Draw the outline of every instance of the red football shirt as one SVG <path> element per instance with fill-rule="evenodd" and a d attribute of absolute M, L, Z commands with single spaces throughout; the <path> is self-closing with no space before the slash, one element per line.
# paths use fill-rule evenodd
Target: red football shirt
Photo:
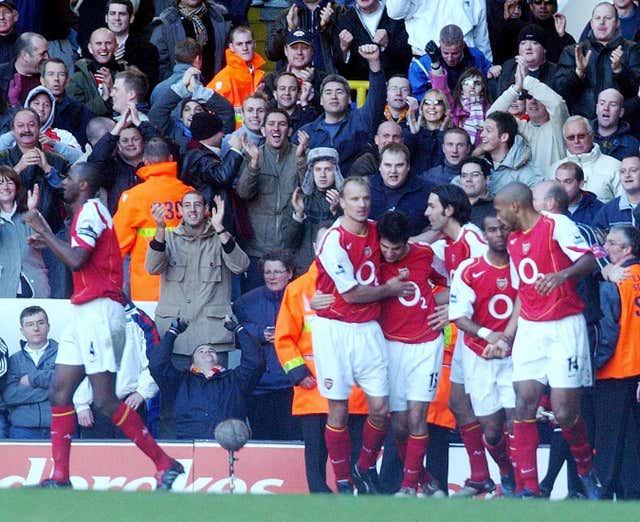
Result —
<path fill-rule="evenodd" d="M 449 316 L 450 321 L 463 317 L 467 317 L 482 327 L 498 332 L 504 331 L 512 314 L 517 292 L 512 286 L 509 265 L 497 266 L 491 264 L 484 256 L 467 260 L 460 264 L 454 276 L 450 293 Z M 487 343 L 484 339 L 464 333 L 464 343 L 477 354 L 481 355 Z"/>
<path fill-rule="evenodd" d="M 531 321 L 552 321 L 581 313 L 584 306 L 576 291 L 577 282 L 573 279 L 567 281 L 544 297 L 538 292 L 535 285 L 536 281 L 545 275 L 558 272 L 570 266 L 590 249 L 574 222 L 564 215 L 544 213 L 530 230 L 513 232 L 509 235 L 508 246 L 512 284 L 518 291 L 521 302 L 521 317 Z"/>
<path fill-rule="evenodd" d="M 441 333 L 432 329 L 428 326 L 427 317 L 433 313 L 436 305 L 429 280 L 435 278 L 432 273 L 433 251 L 428 245 L 424 244 L 411 243 L 409 251 L 404 258 L 394 263 L 381 263 L 381 282 L 383 283 L 398 275 L 401 269 L 408 269 L 408 276 L 406 280 L 411 282 L 414 287 L 414 295 L 407 297 L 396 297 L 387 299 L 382 302 L 382 312 L 379 321 L 384 334 L 387 339 L 414 344 L 430 341 L 438 337 Z"/>
<path fill-rule="evenodd" d="M 380 250 L 375 222 L 369 220 L 367 224 L 367 233 L 363 235 L 353 234 L 340 225 L 340 221 L 336 222 L 327 232 L 324 237 L 316 259 L 318 268 L 317 289 L 326 294 L 332 294 L 337 298 L 331 307 L 317 312 L 317 316 L 353 323 L 361 323 L 378 319 L 381 307 L 380 302 L 353 304 L 348 303 L 343 299 L 342 295 L 358 285 L 369 286 L 379 286 Z"/>
<path fill-rule="evenodd" d="M 483 256 L 487 249 L 487 246 L 480 229 L 470 222 L 462 226 L 458 237 L 454 240 L 448 238 L 436 242 L 432 245 L 437 256 L 443 259 L 449 282 L 453 279 L 453 274 L 460 264 L 466 259 Z"/>
<path fill-rule="evenodd" d="M 70 299 L 73 304 L 82 304 L 98 298 L 108 298 L 124 304 L 124 299 L 122 294 L 123 278 L 122 259 L 111 216 L 105 206 L 97 199 L 88 199 L 78 211 L 74 217 L 70 230 L 70 236 L 71 246 L 85 249 L 91 252 L 89 260 L 78 270 L 72 273 L 74 290 Z"/>

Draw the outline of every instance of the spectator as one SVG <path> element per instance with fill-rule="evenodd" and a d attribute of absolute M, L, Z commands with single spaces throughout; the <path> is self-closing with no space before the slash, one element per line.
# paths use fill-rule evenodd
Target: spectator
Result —
<path fill-rule="evenodd" d="M 499 0 L 491 0 L 487 2 L 487 19 L 494 64 L 503 66 L 506 61 L 511 58 L 518 52 L 517 35 L 526 22 L 524 20 L 528 14 L 528 9 L 524 6 L 527 4 L 526 0 L 506 0 L 503 2 Z"/>
<path fill-rule="evenodd" d="M 608 88 L 615 88 L 627 99 L 636 96 L 640 82 L 640 49 L 633 42 L 625 41 L 619 31 L 619 21 L 617 12 L 614 6 L 607 2 L 600 2 L 593 10 L 589 37 L 578 44 L 567 46 L 563 51 L 558 62 L 559 68 L 553 80 L 553 88 L 566 100 L 572 114 L 582 115 L 590 119 L 594 119 L 597 94 Z"/>
<path fill-rule="evenodd" d="M 516 72 L 514 84 L 505 90 L 489 109 L 489 113 L 496 110 L 505 111 L 522 96 L 525 98 L 525 108 L 528 119 L 517 118 L 518 131 L 527 141 L 531 147 L 532 157 L 531 161 L 541 172 L 545 172 L 551 164 L 566 156 L 566 151 L 561 127 L 569 116 L 566 104 L 560 96 L 544 83 L 530 75 L 525 60 L 518 59 L 518 66 Z"/>
<path fill-rule="evenodd" d="M 513 116 L 508 113 L 500 111 L 495 111 L 488 115 L 484 124 L 482 136 L 482 145 L 478 152 L 482 152 L 491 165 L 491 175 L 489 179 L 489 191 L 494 195 L 503 187 L 512 182 L 519 181 L 531 187 L 543 179 L 540 173 L 530 160 L 531 156 L 531 151 L 530 147 L 518 132 L 517 122 Z"/>
<path fill-rule="evenodd" d="M 233 105 L 236 116 L 236 128 L 242 126 L 242 104 L 247 96 L 256 92 L 257 87 L 263 79 L 265 73 L 260 69 L 265 63 L 264 59 L 255 52 L 256 43 L 250 28 L 245 26 L 238 26 L 231 30 L 229 46 L 225 53 L 227 65 L 214 76 L 207 86 L 226 98 Z"/>
<path fill-rule="evenodd" d="M 231 313 L 231 274 L 241 274 L 249 267 L 249 258 L 234 240 L 232 236 L 224 227 L 225 202 L 220 196 L 216 196 L 210 208 L 201 192 L 191 191 L 184 194 L 180 206 L 182 220 L 175 229 L 167 231 L 163 205 L 155 203 L 152 212 L 156 225 L 156 232 L 147 252 L 145 265 L 148 273 L 161 275 L 160 298 L 156 310 L 155 321 L 162 336 L 168 330 L 175 313 L 179 311 L 182 319 L 189 323 L 186 332 L 176 340 L 172 353 L 188 357 L 192 352 L 192 347 L 207 343 L 215 351 L 221 364 L 226 367 L 226 352 L 233 350 L 233 338 L 223 326 L 223 318 Z"/>
<path fill-rule="evenodd" d="M 619 168 L 619 175 L 622 191 L 621 195 L 612 199 L 608 202 L 600 209 L 593 222 L 593 227 L 607 233 L 613 226 L 629 224 L 636 226 L 640 225 L 640 207 L 637 206 L 640 201 L 640 157 L 634 155 L 623 159 Z"/>
<path fill-rule="evenodd" d="M 33 191 L 36 184 L 40 187 L 39 209 L 54 232 L 56 232 L 62 227 L 63 219 L 60 212 L 62 200 L 61 193 L 61 178 L 66 175 L 69 165 L 62 157 L 55 153 L 43 149 L 40 145 L 40 123 L 38 114 L 31 109 L 23 109 L 15 113 L 12 126 L 12 130 L 17 144 L 10 149 L 0 152 L 0 165 L 6 165 L 12 167 L 20 176 L 22 185 L 26 191 Z"/>
<path fill-rule="evenodd" d="M 622 119 L 624 112 L 624 97 L 615 89 L 611 88 L 601 91 L 598 95 L 596 110 L 596 120 L 592 123 L 594 130 L 594 142 L 598 144 L 603 154 L 613 157 L 620 161 L 625 157 L 639 153 L 640 143 L 636 137 L 631 134 L 630 124 Z"/>
<path fill-rule="evenodd" d="M 167 79 L 171 73 L 176 61 L 174 52 L 176 43 L 183 40 L 187 37 L 193 38 L 202 48 L 202 81 L 205 85 L 223 67 L 225 44 L 230 25 L 224 18 L 222 7 L 210 0 L 178 0 L 175 5 L 168 6 L 154 19 L 151 43 L 157 47 L 159 54 L 159 76 L 161 80 Z"/>
<path fill-rule="evenodd" d="M 76 29 L 81 21 L 73 11 L 69 2 L 65 0 L 51 0 L 53 1 L 41 2 L 42 6 L 40 9 L 43 21 L 42 28 L 35 31 L 42 34 L 44 38 L 48 40 L 50 57 L 58 58 L 64 61 L 68 69 L 72 69 L 79 56 L 79 52 L 76 36 Z M 25 4 L 21 0 L 19 4 Z"/>
<path fill-rule="evenodd" d="M 392 121 L 402 125 L 404 130 L 408 125 L 409 114 L 411 110 L 409 103 L 411 99 L 412 92 L 410 83 L 406 76 L 400 75 L 394 75 L 389 78 L 387 82 L 387 95 L 385 111 L 385 120 Z"/>
<path fill-rule="evenodd" d="M 143 420 L 147 421 L 147 410 L 146 403 L 158 394 L 159 388 L 150 374 L 147 353 L 155 350 L 160 342 L 158 331 L 154 323 L 148 315 L 129 301 L 125 305 L 125 333 L 126 339 L 119 367 L 116 376 L 115 388 L 117 397 L 133 410 L 137 412 Z M 73 400 L 77 415 L 81 438 L 111 439 L 115 438 L 122 439 L 127 437 L 99 411 L 93 403 L 93 390 L 88 378 L 85 378 L 74 394 Z"/>
<path fill-rule="evenodd" d="M 106 6 L 105 20 L 108 28 L 115 36 L 116 40 L 115 57 L 116 62 L 123 68 L 130 66 L 135 66 L 146 75 L 149 85 L 157 85 L 159 76 L 159 60 L 158 49 L 148 41 L 148 39 L 132 30 L 131 24 L 134 20 L 134 8 L 131 0 L 108 0 Z"/>
<path fill-rule="evenodd" d="M 453 91 L 462 72 L 471 66 L 479 69 L 484 75 L 488 74 L 491 68 L 491 62 L 482 51 L 474 47 L 469 47 L 465 42 L 463 32 L 459 26 L 451 24 L 443 26 L 439 34 L 439 48 L 433 41 L 429 42 L 429 51 L 424 53 L 425 45 L 422 45 L 418 54 L 419 58 L 413 58 L 409 68 L 409 78 L 414 96 L 420 101 L 428 90 L 432 88 L 431 81 L 431 74 L 434 69 L 434 60 L 445 69 L 449 90 Z"/>
<path fill-rule="evenodd" d="M 110 91 L 110 96 L 111 106 L 116 120 L 122 117 L 129 107 L 135 108 L 141 121 L 148 121 L 147 114 L 149 108 L 145 101 L 145 98 L 148 87 L 148 83 L 145 75 L 131 69 L 124 71 L 118 72 L 115 76 L 113 84 Z"/>
<path fill-rule="evenodd" d="M 558 62 L 562 52 L 566 47 L 575 44 L 575 40 L 570 34 L 566 32 L 566 17 L 558 12 L 558 7 L 557 0 L 529 0 L 529 7 L 531 15 L 530 19 L 531 23 L 535 24 L 542 28 L 547 38 L 547 59 L 552 62 Z"/>
<path fill-rule="evenodd" d="M 294 74 L 290 72 L 284 71 L 277 76 L 274 87 L 273 96 L 275 100 L 277 108 L 284 110 L 288 113 L 291 120 L 291 125 L 292 133 L 297 133 L 300 127 L 316 119 L 318 115 L 316 108 L 311 103 L 314 89 L 310 82 L 303 82 L 300 84 Z"/>
<path fill-rule="evenodd" d="M 376 220 L 381 217 L 386 211 L 395 210 L 404 212 L 410 220 L 410 235 L 415 236 L 421 233 L 428 225 L 428 221 L 424 215 L 431 186 L 427 186 L 422 177 L 410 175 L 410 152 L 404 144 L 390 144 L 382 150 L 379 168 L 379 172 L 372 176 L 370 183 L 371 193 L 371 207 L 370 218 Z"/>
<path fill-rule="evenodd" d="M 243 282 L 243 291 L 245 292 L 260 285 L 260 274 L 257 266 L 259 258 L 269 251 L 283 246 L 282 223 L 290 200 L 295 189 L 302 180 L 306 169 L 306 161 L 305 154 L 309 138 L 303 131 L 299 131 L 300 143 L 296 148 L 289 140 L 290 126 L 288 114 L 280 109 L 273 109 L 266 115 L 263 130 L 265 144 L 259 147 L 248 141 L 243 144 L 250 160 L 243 165 L 236 189 L 237 194 L 246 201 L 249 220 L 253 231 L 253 236 L 247 240 L 246 251 L 251 260 L 251 265 Z"/>
<path fill-rule="evenodd" d="M 444 162 L 431 168 L 427 171 L 421 174 L 426 183 L 433 186 L 450 183 L 460 174 L 460 169 L 463 161 L 467 158 L 471 151 L 470 136 L 462 129 L 454 127 L 445 131 L 442 140 L 442 149 L 444 156 Z M 430 106 L 427 110 L 434 108 L 434 106 Z"/>
<path fill-rule="evenodd" d="M 370 72 L 369 80 L 370 86 L 364 106 L 350 112 L 350 89 L 347 79 L 337 75 L 330 75 L 325 78 L 320 91 L 321 101 L 324 113 L 314 121 L 300 128 L 310 136 L 309 147 L 328 146 L 337 149 L 340 157 L 340 169 L 344 172 L 349 172 L 353 161 L 369 140 L 371 132 L 379 122 L 384 109 L 385 97 L 384 74 L 381 69 L 378 46 L 372 44 L 360 47 L 358 52 L 369 62 Z M 292 141 L 296 142 L 296 136 Z"/>
<path fill-rule="evenodd" d="M 250 335 L 259 342 L 265 355 L 266 369 L 248 402 L 248 415 L 252 431 L 252 438 L 259 440 L 297 440 L 301 439 L 299 420 L 292 415 L 293 386 L 279 362 L 274 346 L 276 321 L 285 288 L 293 276 L 294 265 L 291 256 L 285 251 L 272 251 L 264 254 L 260 261 L 259 269 L 264 279 L 264 286 L 259 286 L 241 296 L 233 305 L 233 310 L 240 323 L 244 325 Z"/>
<path fill-rule="evenodd" d="M 148 274 L 145 269 L 144 262 L 149 243 L 156 233 L 155 221 L 151 212 L 152 204 L 161 198 L 160 202 L 165 208 L 165 216 L 166 226 L 174 228 L 180 221 L 179 203 L 182 197 L 190 188 L 177 179 L 178 167 L 171 154 L 169 146 L 162 138 L 152 138 L 145 146 L 143 158 L 144 165 L 136 172 L 143 182 L 123 192 L 118 203 L 118 207 L 113 219 L 122 257 L 130 253 L 130 268 L 131 298 L 135 300 L 158 301 L 159 295 L 160 277 Z"/>
<path fill-rule="evenodd" d="M 2 269 L 0 273 L 0 297 L 7 298 L 23 297 L 28 298 L 38 298 L 49 297 L 50 291 L 47 269 L 43 260 L 41 250 L 34 248 L 28 244 L 28 239 L 33 233 L 30 226 L 23 221 L 22 217 L 26 211 L 37 208 L 40 191 L 40 185 L 35 185 L 33 189 L 27 193 L 20 177 L 13 169 L 7 166 L 0 166 L 0 246 L 0 265 Z"/>
<path fill-rule="evenodd" d="M 616 159 L 603 153 L 598 144 L 594 142 L 594 132 L 589 121 L 581 116 L 571 116 L 564 122 L 563 131 L 567 152 L 567 156 L 552 165 L 549 173 L 555 173 L 559 164 L 568 161 L 572 161 L 580 165 L 584 173 L 585 183 L 584 188 L 593 193 L 602 201 L 606 203 L 621 194 L 619 172 L 620 162 Z M 551 178 L 551 174 L 546 177 Z"/>
<path fill-rule="evenodd" d="M 338 73 L 353 80 L 368 80 L 368 63 L 356 51 L 361 45 L 370 44 L 378 44 L 381 48 L 380 58 L 383 71 L 388 79 L 397 74 L 406 74 L 409 67 L 411 53 L 404 21 L 400 19 L 393 20 L 389 17 L 384 3 L 379 0 L 356 0 L 355 5 L 337 17 L 335 32 L 338 37 L 340 52 L 337 61 Z"/>
<path fill-rule="evenodd" d="M 47 313 L 40 306 L 31 306 L 22 310 L 20 317 L 20 331 L 26 341 L 20 341 L 20 349 L 9 358 L 6 387 L 3 396 L 9 412 L 9 437 L 13 439 L 50 439 L 51 406 L 48 396 L 49 385 L 52 379 L 58 347 L 57 341 L 49 338 L 49 323 Z"/>
<path fill-rule="evenodd" d="M 16 57 L 16 41 L 19 37 L 19 33 L 16 26 L 19 16 L 16 4 L 14 0 L 5 0 L 0 3 L 0 64 L 13 63 Z"/>
<path fill-rule="evenodd" d="M 115 123 L 111 118 L 105 117 L 92 117 L 86 127 L 87 143 L 85 147 L 85 152 L 82 161 L 85 161 L 90 155 L 98 141 L 106 134 L 110 132 L 114 127 Z"/>
<path fill-rule="evenodd" d="M 460 163 L 460 175 L 453 181 L 460 184 L 471 204 L 471 212 L 470 221 L 479 228 L 483 227 L 484 218 L 495 214 L 493 203 L 493 198 L 488 189 L 488 180 L 490 173 L 490 168 L 488 163 L 484 160 L 480 158 L 467 158 Z"/>
<path fill-rule="evenodd" d="M 261 131 L 264 124 L 267 107 L 267 99 L 262 95 L 257 93 L 252 95 L 247 96 L 242 104 L 242 126 L 230 134 L 225 135 L 222 140 L 221 153 L 222 157 L 226 156 L 230 148 L 230 140 L 232 136 L 237 136 L 242 139 L 246 138 L 257 146 L 261 146 L 266 141 Z"/>
<path fill-rule="evenodd" d="M 339 161 L 337 150 L 325 147 L 320 147 L 310 150 L 307 156 L 307 168 L 302 185 L 294 190 L 289 211 L 285 213 L 283 224 L 283 240 L 284 246 L 295 254 L 296 271 L 303 274 L 314 260 L 315 254 L 314 241 L 321 226 L 329 219 L 335 219 L 338 212 L 339 198 L 339 192 L 343 185 L 344 179 L 338 165 Z"/>
<path fill-rule="evenodd" d="M 354 161 L 348 176 L 368 176 L 373 175 L 378 171 L 380 160 L 380 153 L 386 146 L 392 143 L 404 143 L 403 130 L 399 124 L 392 121 L 386 120 L 378 125 L 377 131 L 374 137 L 374 145 L 367 144 L 364 149 Z"/>
<path fill-rule="evenodd" d="M 119 68 L 114 57 L 116 43 L 115 36 L 111 31 L 105 28 L 99 28 L 92 32 L 88 47 L 91 58 L 81 59 L 76 62 L 74 74 L 70 78 L 65 91 L 69 97 L 87 107 L 93 115 L 98 116 L 111 115 L 112 110 L 109 104 L 109 99 L 114 77 Z"/>
<path fill-rule="evenodd" d="M 176 318 L 162 340 L 158 348 L 149 353 L 149 365 L 152 377 L 159 384 L 161 396 L 173 398 L 177 439 L 212 439 L 215 427 L 222 421 L 231 418 L 245 419 L 247 415 L 247 402 L 265 368 L 264 354 L 262 349 L 242 325 L 231 322 L 224 323 L 235 335 L 242 354 L 240 365 L 233 370 L 226 370 L 220 365 L 215 351 L 207 344 L 196 346 L 193 352 L 190 368 L 182 370 L 176 367 L 171 361 L 171 355 L 175 341 L 187 326 L 186 322 Z"/>
<path fill-rule="evenodd" d="M 0 65 L 0 84 L 10 106 L 16 106 L 23 105 L 27 94 L 35 87 L 40 84 L 40 72 L 42 64 L 48 59 L 48 41 L 38 33 L 26 32 L 18 37 L 15 44 L 16 60 Z"/>
<path fill-rule="evenodd" d="M 404 19 L 408 36 L 408 41 L 412 48 L 414 56 L 423 56 L 427 42 L 436 39 L 442 29 L 447 23 L 457 25 L 462 32 L 465 41 L 469 47 L 475 47 L 491 62 L 492 56 L 488 32 L 486 9 L 486 2 L 477 0 L 469 0 L 463 3 L 459 0 L 416 0 L 409 2 L 402 0 L 388 0 L 386 4 L 389 16 L 394 19 Z"/>
<path fill-rule="evenodd" d="M 603 485 L 603 498 L 612 499 L 614 494 L 621 499 L 638 499 L 639 469 L 632 464 L 638 457 L 638 434 L 640 430 L 640 407 L 637 394 L 640 371 L 640 350 L 637 333 L 639 317 L 636 312 L 638 299 L 637 280 L 640 275 L 640 230 L 627 225 L 613 227 L 607 236 L 605 248 L 612 262 L 626 268 L 631 275 L 618 283 L 602 282 L 600 289 L 602 316 L 601 324 L 603 335 L 599 343 L 595 363 L 597 369 L 595 391 L 596 432 L 594 448 L 596 452 L 594 463 Z"/>
<path fill-rule="evenodd" d="M 555 181 L 560 184 L 567 194 L 568 198 L 568 214 L 572 220 L 578 223 L 583 223 L 590 226 L 594 226 L 594 221 L 596 216 L 604 204 L 598 199 L 594 193 L 584 190 L 585 178 L 581 166 L 576 163 L 568 161 L 559 164 L 555 171 Z"/>
<path fill-rule="evenodd" d="M 152 106 L 159 100 L 161 100 L 168 92 L 172 85 L 183 78 L 186 71 L 194 66 L 200 73 L 202 64 L 202 46 L 196 42 L 193 38 L 187 38 L 177 42 L 174 49 L 175 64 L 170 75 L 153 87 L 150 98 L 150 102 Z"/>
<path fill-rule="evenodd" d="M 285 59 L 286 55 L 285 49 L 287 33 L 301 29 L 311 36 L 313 52 L 312 64 L 315 69 L 323 70 L 329 74 L 335 73 L 334 58 L 334 42 L 336 14 L 334 12 L 334 5 L 326 0 L 295 0 L 290 7 L 282 10 L 277 16 L 268 34 L 265 51 L 268 59 L 275 62 L 279 62 L 279 69 L 284 64 L 280 63 Z M 337 10 L 343 9 L 336 6 Z"/>
<path fill-rule="evenodd" d="M 616 9 L 620 23 L 620 32 L 623 38 L 627 40 L 637 40 L 638 34 L 640 27 L 640 13 L 637 6 L 632 0 L 614 0 L 612 2 Z M 583 40 L 587 38 L 591 29 L 590 24 L 587 23 L 581 35 L 580 40 Z"/>
<path fill-rule="evenodd" d="M 224 157 L 220 157 L 220 148 L 222 137 L 222 122 L 218 116 L 205 112 L 194 115 L 191 127 L 192 139 L 189 143 L 188 150 L 183 158 L 179 178 L 186 184 L 190 185 L 203 194 L 206 203 L 211 210 L 215 207 L 214 196 L 220 196 L 223 200 L 227 210 L 224 215 L 223 226 L 232 234 L 240 234 L 243 238 L 247 236 L 247 230 L 238 227 L 241 214 L 235 201 L 232 187 L 240 170 L 243 160 L 242 149 L 242 141 L 236 134 L 229 139 L 230 149 Z"/>
<path fill-rule="evenodd" d="M 77 140 L 81 146 L 85 146 L 87 142 L 86 132 L 86 128 L 91 118 L 91 113 L 85 105 L 74 100 L 68 96 L 65 92 L 69 77 L 66 64 L 60 58 L 50 58 L 43 63 L 41 71 L 40 82 L 45 87 L 52 93 L 55 99 L 54 119 L 52 123 L 53 127 L 63 129 L 70 132 Z"/>

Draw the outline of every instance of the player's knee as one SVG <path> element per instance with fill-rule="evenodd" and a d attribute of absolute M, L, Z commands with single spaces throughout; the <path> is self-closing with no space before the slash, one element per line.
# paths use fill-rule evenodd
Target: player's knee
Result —
<path fill-rule="evenodd" d="M 371 420 L 375 425 L 379 426 L 383 426 L 387 425 L 388 421 L 389 411 L 389 406 L 386 401 L 382 401 L 371 406 L 369 410 L 369 416 Z"/>
<path fill-rule="evenodd" d="M 116 411 L 120 403 L 114 398 L 108 397 L 98 397 L 100 398 L 94 396 L 93 404 L 94 408 L 107 418 L 111 418 Z"/>
<path fill-rule="evenodd" d="M 497 444 L 502 439 L 503 435 L 503 431 L 502 427 L 494 424 L 484 425 L 483 430 L 484 436 L 487 443 L 493 446 Z"/>
<path fill-rule="evenodd" d="M 516 401 L 516 417 L 521 420 L 524 420 L 534 418 L 535 416 L 539 401 L 539 397 L 537 395 L 523 393 L 517 394 Z"/>
<path fill-rule="evenodd" d="M 562 406 L 555 407 L 553 411 L 557 424 L 562 428 L 570 426 L 576 421 L 577 413 L 570 408 L 563 405 Z"/>
<path fill-rule="evenodd" d="M 409 413 L 408 420 L 409 430 L 411 434 L 416 435 L 422 435 L 426 433 L 427 427 L 424 416 L 421 411 L 410 411 Z"/>

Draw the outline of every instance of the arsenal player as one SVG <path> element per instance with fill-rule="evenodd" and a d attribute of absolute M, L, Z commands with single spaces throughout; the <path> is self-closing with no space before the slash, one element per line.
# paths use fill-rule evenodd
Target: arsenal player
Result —
<path fill-rule="evenodd" d="M 425 214 L 429 219 L 432 229 L 445 235 L 444 241 L 437 241 L 432 245 L 437 257 L 444 260 L 445 267 L 450 280 L 461 262 L 469 258 L 483 256 L 487 247 L 480 230 L 470 222 L 471 206 L 467 196 L 460 187 L 449 184 L 435 187 L 430 194 Z M 465 393 L 462 354 L 462 336 L 459 336 L 455 345 L 450 374 L 451 388 L 449 406 L 455 417 L 460 434 L 469 458 L 471 475 L 465 482 L 464 487 L 457 491 L 453 496 L 462 497 L 495 491 L 495 485 L 490 476 L 483 443 L 481 426 L 473 411 L 469 396 Z M 441 311 L 448 319 L 448 312 L 445 306 Z"/>
<path fill-rule="evenodd" d="M 465 390 L 470 396 L 472 407 L 482 427 L 484 445 L 500 468 L 502 491 L 503 496 L 513 496 L 515 487 L 513 469 L 508 452 L 508 442 L 504 432 L 504 425 L 512 426 L 515 403 L 515 397 L 512 381 L 512 365 L 510 353 L 503 354 L 496 351 L 499 341 L 506 342 L 504 332 L 512 315 L 516 293 L 511 284 L 507 246 L 508 228 L 497 220 L 495 213 L 483 219 L 483 232 L 489 248 L 484 256 L 465 260 L 459 266 L 454 276 L 450 292 L 449 317 L 464 334 L 462 351 L 465 376 Z"/>
<path fill-rule="evenodd" d="M 51 404 L 51 442 L 54 465 L 51 478 L 40 483 L 41 487 L 72 487 L 69 478 L 69 460 L 72 435 L 75 431 L 75 414 L 72 398 L 77 387 L 87 374 L 94 392 L 94 405 L 143 451 L 156 464 L 158 489 L 170 489 L 177 476 L 184 472 L 183 466 L 168 456 L 158 445 L 134 409 L 124 402 L 119 401 L 115 394 L 115 377 L 125 345 L 125 317 L 122 290 L 123 276 L 121 258 L 111 216 L 96 194 L 101 185 L 101 177 L 95 168 L 83 162 L 73 166 L 63 181 L 64 197 L 74 214 L 70 230 L 70 245 L 55 236 L 38 210 L 28 212 L 23 219 L 30 224 L 35 233 L 28 239 L 31 245 L 47 245 L 73 272 L 72 310 L 68 318 L 67 330 L 60 340 L 54 373 L 49 392 Z"/>
<path fill-rule="evenodd" d="M 592 466 L 592 448 L 589 443 L 586 425 L 580 413 L 581 386 L 591 386 L 592 376 L 586 324 L 582 312 L 584 306 L 576 291 L 576 281 L 597 268 L 594 257 L 575 224 L 565 216 L 557 214 L 540 214 L 534 210 L 531 190 L 525 184 L 513 183 L 503 188 L 496 196 L 494 203 L 499 219 L 512 230 L 508 242 L 512 283 L 518 291 L 513 317 L 505 332 L 510 339 L 514 336 L 512 353 L 514 386 L 516 394 L 516 408 L 514 426 L 515 460 L 522 486 L 520 497 L 539 495 L 536 455 L 538 436 L 535 416 L 540 397 L 547 383 L 551 389 L 551 400 L 553 412 L 576 462 L 578 472 L 590 499 L 600 499 L 602 487 Z"/>
<path fill-rule="evenodd" d="M 436 320 L 436 302 L 446 305 L 447 297 L 443 292 L 434 296 L 430 280 L 435 284 L 446 285 L 446 279 L 432 269 L 434 255 L 431 247 L 425 244 L 408 243 L 411 227 L 406 215 L 396 210 L 384 213 L 377 224 L 383 262 L 381 268 L 381 283 L 403 274 L 413 287 L 412 295 L 387 299 L 382 302 L 382 312 L 379 321 L 386 340 L 390 390 L 389 399 L 392 426 L 395 440 L 404 463 L 404 476 L 398 496 L 416 496 L 418 485 L 423 476 L 423 463 L 429 442 L 428 428 L 425 419 L 429 404 L 435 397 L 443 357 L 444 341 L 440 328 L 445 327 Z M 423 494 L 445 496 L 429 473 L 424 475 Z"/>
<path fill-rule="evenodd" d="M 318 270 L 316 287 L 322 294 L 331 294 L 335 299 L 329 307 L 318 311 L 313 323 L 312 334 L 319 392 L 329 401 L 329 411 L 325 434 L 326 445 L 336 478 L 338 493 L 353 493 L 354 481 L 359 493 L 378 493 L 375 463 L 387 431 L 389 407 L 387 367 L 384 337 L 377 321 L 381 308 L 380 301 L 390 297 L 408 297 L 414 294 L 414 285 L 404 280 L 406 275 L 402 274 L 390 279 L 384 284 L 379 284 L 380 251 L 375 222 L 368 220 L 371 205 L 370 188 L 365 177 L 349 177 L 341 189 L 340 204 L 344 214 L 329 230 L 324 237 L 316 259 Z M 347 401 L 355 382 L 367 395 L 369 414 L 363 430 L 362 448 L 357 463 L 350 467 L 350 437 L 347 427 L 348 416 Z"/>

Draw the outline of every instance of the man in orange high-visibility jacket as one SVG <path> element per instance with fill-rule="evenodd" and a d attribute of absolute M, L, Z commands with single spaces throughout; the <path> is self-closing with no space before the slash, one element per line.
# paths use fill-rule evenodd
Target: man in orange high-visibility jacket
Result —
<path fill-rule="evenodd" d="M 113 218 L 115 230 L 123 259 L 130 253 L 130 295 L 133 300 L 155 301 L 159 299 L 160 276 L 148 274 L 145 268 L 145 261 L 147 249 L 156 232 L 156 225 L 151 212 L 152 203 L 160 201 L 166 208 L 165 219 L 167 230 L 171 230 L 180 223 L 181 219 L 179 204 L 184 194 L 193 189 L 177 179 L 177 164 L 173 159 L 168 145 L 162 138 L 153 138 L 146 144 L 143 159 L 144 166 L 137 170 L 137 175 L 145 181 L 122 193 L 119 200 L 117 210 Z"/>
<path fill-rule="evenodd" d="M 612 227 L 605 241 L 605 248 L 612 263 L 624 266 L 630 275 L 619 282 L 602 282 L 600 288 L 601 327 L 602 335 L 595 354 L 596 378 L 594 401 L 596 427 L 594 446 L 595 452 L 594 465 L 603 486 L 603 498 L 612 499 L 615 492 L 617 498 L 626 500 L 640 498 L 640 409 L 640 310 L 640 231 L 629 224 Z"/>
<path fill-rule="evenodd" d="M 216 74 L 207 86 L 228 100 L 234 106 L 236 128 L 242 127 L 242 103 L 248 95 L 253 94 L 265 75 L 264 71 L 260 69 L 266 62 L 260 55 L 255 52 L 256 44 L 250 28 L 245 26 L 238 26 L 231 30 L 229 38 L 229 48 L 225 50 L 226 66 Z"/>
<path fill-rule="evenodd" d="M 326 471 L 327 451 L 324 439 L 324 431 L 327 419 L 328 400 L 320 395 L 315 380 L 316 373 L 313 358 L 311 331 L 315 311 L 311 309 L 310 301 L 316 291 L 317 268 L 314 261 L 307 272 L 289 284 L 285 290 L 276 324 L 275 343 L 276 352 L 285 372 L 295 385 L 292 409 L 293 415 L 300 416 L 305 447 L 305 462 L 307 481 L 311 493 L 327 493 L 331 491 L 326 482 Z M 352 456 L 359 454 L 362 427 L 368 411 L 365 395 L 359 388 L 354 387 L 348 402 L 349 415 L 349 426 L 353 440 Z M 325 233 L 327 228 L 319 228 L 318 235 Z"/>

